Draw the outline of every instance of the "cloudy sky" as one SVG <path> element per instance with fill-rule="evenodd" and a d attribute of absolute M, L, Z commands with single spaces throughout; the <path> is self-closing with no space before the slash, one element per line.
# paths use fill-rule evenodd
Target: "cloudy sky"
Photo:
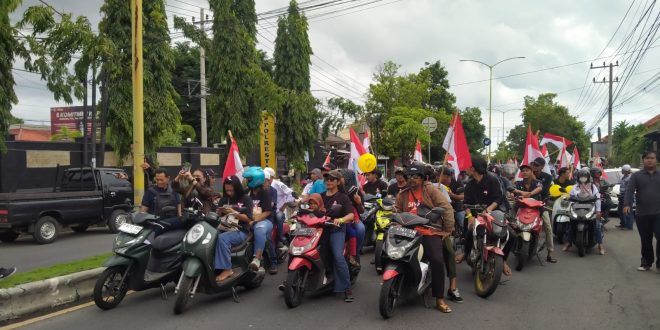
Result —
<path fill-rule="evenodd" d="M 351 3 L 308 12 L 311 44 L 314 52 L 312 72 L 313 91 L 319 97 L 344 96 L 361 104 L 377 64 L 390 60 L 400 64 L 402 73 L 415 72 L 426 62 L 440 60 L 449 72 L 449 79 L 459 107 L 477 106 L 484 110 L 484 123 L 488 121 L 488 69 L 477 63 L 459 61 L 468 58 L 491 64 L 507 58 L 521 56 L 526 58 L 507 61 L 495 67 L 493 86 L 493 139 L 496 144 L 504 132 L 521 122 L 520 113 L 525 95 L 535 96 L 545 92 L 559 93 L 557 100 L 590 126 L 607 104 L 607 84 L 592 84 L 592 77 L 599 81 L 608 74 L 606 70 L 589 70 L 592 59 L 595 66 L 617 61 L 622 65 L 614 68 L 614 75 L 622 78 L 630 72 L 629 78 L 615 101 L 614 122 L 625 120 L 638 124 L 660 113 L 660 53 L 659 32 L 649 39 L 650 47 L 634 70 L 631 66 L 642 44 L 635 45 L 640 32 L 646 34 L 660 13 L 658 6 L 652 9 L 631 37 L 627 38 L 648 7 L 648 1 L 541 1 L 413 0 L 356 0 Z M 49 107 L 58 105 L 36 75 L 15 71 L 19 101 L 13 112 L 16 116 L 31 120 L 49 120 Z M 86 16 L 96 25 L 100 19 L 99 9 L 102 1 L 50 0 L 51 4 L 60 11 Z M 201 0 L 167 0 L 167 16 L 198 16 L 200 7 L 208 8 L 208 2 Z M 263 14 L 259 24 L 259 48 L 271 54 L 276 31 L 274 15 Z M 263 13 L 287 6 L 289 0 L 256 0 L 257 12 Z M 37 4 L 38 0 L 25 0 L 23 7 L 13 14 L 13 19 L 30 5 Z M 172 29 L 173 41 L 183 41 L 181 34 Z M 607 118 L 600 123 L 605 136 L 607 129 Z M 319 3 L 328 1 L 299 1 L 303 3 Z M 21 62 L 14 65 L 21 69 Z M 651 83 L 646 90 L 641 88 Z"/>

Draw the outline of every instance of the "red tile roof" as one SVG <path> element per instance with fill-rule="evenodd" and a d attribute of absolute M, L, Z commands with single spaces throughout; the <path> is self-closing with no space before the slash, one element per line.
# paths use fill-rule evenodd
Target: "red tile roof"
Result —
<path fill-rule="evenodd" d="M 49 128 L 48 130 L 22 127 L 16 128 L 9 128 L 10 135 L 14 135 L 16 141 L 40 141 L 38 142 L 47 141 L 51 141 L 51 133 Z"/>

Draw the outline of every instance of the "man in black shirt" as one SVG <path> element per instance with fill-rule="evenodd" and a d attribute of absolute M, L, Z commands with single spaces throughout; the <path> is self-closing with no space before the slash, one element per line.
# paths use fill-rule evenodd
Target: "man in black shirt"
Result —
<path fill-rule="evenodd" d="M 387 187 L 388 189 L 387 183 L 381 180 L 382 174 L 379 169 L 374 169 L 374 170 L 365 174 L 367 182 L 363 185 L 363 190 L 365 194 L 378 195 L 384 195 L 387 191 Z"/>
<path fill-rule="evenodd" d="M 558 178 L 553 182 L 558 185 L 563 189 L 560 189 L 561 192 L 565 192 L 565 188 L 567 187 L 575 184 L 575 180 L 571 179 L 570 176 L 571 175 L 569 170 L 567 167 L 563 167 L 558 170 Z"/>
<path fill-rule="evenodd" d="M 549 196 L 549 188 L 553 183 L 553 179 L 551 175 L 542 171 L 546 163 L 545 159 L 541 157 L 537 157 L 531 164 L 533 172 L 537 180 L 541 181 L 542 185 L 541 198 L 542 201 L 547 201 Z M 544 210 L 542 214 L 544 230 L 546 236 L 545 245 L 548 253 L 546 260 L 551 263 L 556 263 L 558 259 L 554 259 L 551 254 L 554 252 L 554 248 L 552 226 L 548 211 Z"/>
<path fill-rule="evenodd" d="M 408 182 L 407 179 L 408 179 L 403 168 L 399 167 L 395 170 L 395 178 L 396 182 L 390 184 L 387 190 L 387 195 L 389 196 L 396 197 L 398 194 L 400 190 L 402 190 L 407 187 Z"/>

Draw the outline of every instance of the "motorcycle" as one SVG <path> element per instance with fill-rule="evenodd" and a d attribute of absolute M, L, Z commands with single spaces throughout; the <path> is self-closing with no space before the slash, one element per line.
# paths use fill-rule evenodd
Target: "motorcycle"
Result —
<path fill-rule="evenodd" d="M 134 212 L 131 216 L 132 223 L 126 222 L 119 227 L 113 246 L 114 255 L 104 262 L 103 266 L 107 267 L 98 278 L 93 289 L 93 296 L 95 304 L 103 310 L 108 310 L 116 307 L 124 298 L 128 290 L 141 291 L 153 288 L 161 288 L 162 298 L 167 299 L 165 285 L 170 282 L 175 282 L 181 271 L 181 257 L 179 252 L 182 238 L 185 234 L 185 230 L 174 230 L 155 236 L 156 227 L 167 229 L 168 223 L 159 223 L 159 217 L 151 214 Z M 176 211 L 175 207 L 166 207 L 163 211 L 167 212 Z"/>
<path fill-rule="evenodd" d="M 570 237 L 571 243 L 577 247 L 579 257 L 585 256 L 586 251 L 592 248 L 596 245 L 594 232 L 595 230 L 595 221 L 599 221 L 596 217 L 596 197 L 588 197 L 584 198 L 578 197 L 571 197 L 570 215 L 570 228 L 571 232 Z"/>
<path fill-rule="evenodd" d="M 571 186 L 566 187 L 565 192 L 560 192 L 560 185 L 553 185 L 550 189 L 550 197 L 555 198 L 553 205 L 551 216 L 553 228 L 553 232 L 556 236 L 559 243 L 562 244 L 566 241 L 569 230 L 570 214 L 570 203 L 568 200 L 570 191 L 573 187 Z"/>
<path fill-rule="evenodd" d="M 441 208 L 434 208 L 423 217 L 408 213 L 399 213 L 392 216 L 393 223 L 388 230 L 384 246 L 383 261 L 385 268 L 379 299 L 379 310 L 382 317 L 386 319 L 393 316 L 397 306 L 401 300 L 409 300 L 418 296 L 424 296 L 428 290 L 431 283 L 431 279 L 429 263 L 423 258 L 422 235 L 417 231 L 421 227 L 443 230 L 430 224 L 432 219 L 440 217 L 445 210 Z"/>
<path fill-rule="evenodd" d="M 544 207 L 544 203 L 531 198 L 518 198 L 516 201 L 517 210 L 515 220 L 511 223 L 511 227 L 515 230 L 518 237 L 516 246 L 514 252 L 516 256 L 516 270 L 521 271 L 527 261 L 538 254 L 539 239 L 543 226 L 543 220 L 541 215 Z"/>
<path fill-rule="evenodd" d="M 375 247 L 376 237 L 374 230 L 377 216 L 377 213 L 379 209 L 378 201 L 381 197 L 373 195 L 367 194 L 364 197 L 364 205 L 365 211 L 360 216 L 361 220 L 365 227 L 365 238 L 363 244 L 364 247 Z"/>
<path fill-rule="evenodd" d="M 374 251 L 374 262 L 377 273 L 382 275 L 383 271 L 383 247 L 386 235 L 391 222 L 391 218 L 394 213 L 394 199 L 390 198 L 377 199 L 377 206 L 376 219 L 374 225 L 374 234 L 375 238 Z"/>
<path fill-rule="evenodd" d="M 196 222 L 185 235 L 181 249 L 184 258 L 182 267 L 183 271 L 174 290 L 177 295 L 174 307 L 174 314 L 181 314 L 185 309 L 189 300 L 198 292 L 209 294 L 214 294 L 231 291 L 235 301 L 239 301 L 235 286 L 242 286 L 246 289 L 252 289 L 260 286 L 265 276 L 263 267 L 256 271 L 251 270 L 248 266 L 252 259 L 253 245 L 251 232 L 243 243 L 231 249 L 232 268 L 235 274 L 230 278 L 220 283 L 216 282 L 215 278 L 214 259 L 219 232 L 234 231 L 239 230 L 239 223 L 234 213 L 220 217 L 217 213 L 211 212 L 205 215 L 197 211 L 192 221 Z M 239 208 L 237 212 L 243 212 Z"/>
<path fill-rule="evenodd" d="M 499 284 L 504 264 L 504 255 L 503 248 L 509 239 L 508 225 L 503 213 L 501 217 L 496 218 L 491 214 L 483 212 L 488 205 L 471 205 L 465 204 L 464 207 L 479 213 L 475 217 L 475 222 L 473 228 L 473 247 L 468 258 L 468 264 L 472 267 L 475 283 L 475 289 L 478 296 L 485 298 L 493 294 Z"/>
<path fill-rule="evenodd" d="M 331 291 L 334 284 L 332 280 L 326 278 L 326 267 L 321 257 L 319 241 L 326 227 L 332 227 L 334 224 L 329 217 L 317 217 L 309 211 L 300 209 L 297 219 L 299 226 L 292 234 L 293 239 L 290 244 L 289 253 L 290 262 L 288 268 L 287 278 L 284 284 L 284 296 L 285 304 L 290 308 L 294 308 L 301 304 L 305 293 L 316 294 Z M 348 261 L 348 250 L 345 246 L 344 251 L 344 256 L 348 265 L 351 284 L 354 283 L 361 268 L 352 266 Z"/>

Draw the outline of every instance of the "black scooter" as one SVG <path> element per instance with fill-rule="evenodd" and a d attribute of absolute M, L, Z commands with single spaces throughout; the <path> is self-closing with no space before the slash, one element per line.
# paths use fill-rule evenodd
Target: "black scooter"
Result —
<path fill-rule="evenodd" d="M 596 245 L 595 238 L 595 221 L 600 221 L 596 217 L 596 213 L 595 204 L 597 200 L 596 197 L 589 197 L 585 198 L 575 197 L 571 197 L 570 200 L 571 204 L 570 209 L 570 240 L 572 244 L 576 246 L 580 257 L 583 257 L 587 251 Z"/>

